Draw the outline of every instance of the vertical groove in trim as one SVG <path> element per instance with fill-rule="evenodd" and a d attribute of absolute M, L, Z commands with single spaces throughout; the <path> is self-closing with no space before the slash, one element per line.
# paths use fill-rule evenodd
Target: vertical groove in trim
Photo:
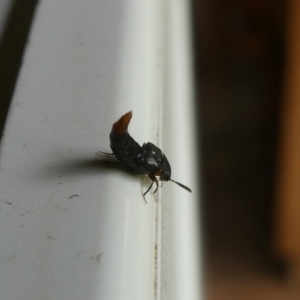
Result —
<path fill-rule="evenodd" d="M 156 116 L 157 123 L 156 132 L 157 132 L 156 139 L 157 145 L 164 151 L 162 147 L 162 143 L 164 135 L 163 124 L 164 113 L 164 108 L 166 81 L 166 16 L 167 2 L 158 0 L 157 2 L 156 21 L 157 19 L 156 32 L 157 36 L 156 55 L 157 71 L 156 90 L 157 88 L 156 102 L 155 100 L 157 113 Z M 155 253 L 155 268 L 156 266 L 155 275 L 155 300 L 162 300 L 162 240 L 161 242 L 162 234 L 162 193 L 160 188 L 157 193 L 156 210 L 156 230 Z"/>

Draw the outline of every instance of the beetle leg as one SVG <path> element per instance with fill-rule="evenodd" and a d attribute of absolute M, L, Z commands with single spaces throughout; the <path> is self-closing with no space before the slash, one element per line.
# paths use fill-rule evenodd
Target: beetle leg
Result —
<path fill-rule="evenodd" d="M 144 198 L 145 200 L 145 196 L 149 191 L 155 182 L 156 186 L 156 188 L 153 194 L 155 194 L 159 186 L 157 178 L 153 175 L 151 175 L 149 174 L 148 176 L 152 181 L 151 185 L 149 187 L 146 191 L 147 192 L 143 193 Z"/>
<path fill-rule="evenodd" d="M 149 191 L 151 188 L 154 182 L 152 181 L 151 185 L 149 187 L 145 193 L 142 193 L 145 203 L 147 204 L 147 202 L 145 196 Z"/>
<path fill-rule="evenodd" d="M 155 175 L 149 174 L 148 177 L 152 180 L 152 184 L 151 185 L 148 189 L 146 193 L 149 191 L 153 184 L 154 183 L 156 184 L 156 188 L 153 193 L 155 194 L 156 193 L 159 186 L 159 184 L 157 178 L 156 179 Z"/>
<path fill-rule="evenodd" d="M 157 178 L 154 176 L 153 176 L 155 184 L 156 184 L 156 188 L 154 192 L 152 193 L 155 194 L 157 192 L 159 185 Z"/>
<path fill-rule="evenodd" d="M 114 153 L 108 153 L 100 151 L 99 151 L 95 154 L 99 155 L 103 154 L 104 155 L 114 155 Z"/>
<path fill-rule="evenodd" d="M 144 198 L 145 196 L 149 191 L 153 185 L 154 181 L 153 180 L 151 184 L 145 193 L 143 193 Z"/>
<path fill-rule="evenodd" d="M 142 194 L 145 202 L 147 205 L 147 201 L 143 193 Z"/>

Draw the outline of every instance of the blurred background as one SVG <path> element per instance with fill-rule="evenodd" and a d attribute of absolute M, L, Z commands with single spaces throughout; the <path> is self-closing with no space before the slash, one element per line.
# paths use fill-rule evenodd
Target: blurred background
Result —
<path fill-rule="evenodd" d="M 300 32 L 300 1 L 266 0 L 192 0 L 196 90 L 201 132 L 201 164 L 203 187 L 203 201 L 204 255 L 206 300 L 300 299 L 300 221 Z M 13 93 L 28 35 L 37 0 L 0 0 L 0 128 L 1 132 Z"/>
<path fill-rule="evenodd" d="M 0 132 L 2 134 L 10 102 L 12 98 L 17 78 L 22 61 L 23 54 L 25 50 L 31 23 L 36 7 L 38 0 L 0 0 Z"/>
<path fill-rule="evenodd" d="M 300 1 L 264 0 L 193 0 L 195 70 L 197 101 L 199 108 L 201 135 L 203 194 L 203 208 L 205 283 L 207 300 L 242 299 L 300 299 L 299 277 L 300 249 L 299 235 L 300 221 L 300 174 L 298 170 L 300 166 L 300 61 L 300 45 Z"/>

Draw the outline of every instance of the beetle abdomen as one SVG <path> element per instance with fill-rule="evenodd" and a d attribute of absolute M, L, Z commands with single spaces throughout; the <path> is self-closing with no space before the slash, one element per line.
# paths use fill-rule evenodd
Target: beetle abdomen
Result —
<path fill-rule="evenodd" d="M 112 130 L 110 134 L 111 148 L 114 154 L 117 158 L 121 162 L 128 167 L 133 169 L 136 173 L 141 174 L 149 174 L 149 171 L 140 165 L 139 161 L 142 155 L 142 148 L 130 135 L 127 131 L 128 126 L 132 117 L 132 112 L 130 111 L 121 117 L 118 121 L 113 124 Z"/>
<path fill-rule="evenodd" d="M 137 157 L 138 157 L 142 150 L 141 146 L 130 136 L 128 132 L 123 133 L 119 135 L 114 134 L 113 131 L 110 133 L 111 148 L 117 159 L 127 166 L 136 170 L 137 173 L 144 174 L 148 174 L 147 170 L 145 170 L 142 168 L 139 172 L 140 167 L 137 162 Z"/>

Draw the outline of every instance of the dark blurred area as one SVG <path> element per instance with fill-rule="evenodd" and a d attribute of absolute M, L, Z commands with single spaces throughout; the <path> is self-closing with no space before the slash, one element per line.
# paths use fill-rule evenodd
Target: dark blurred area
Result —
<path fill-rule="evenodd" d="M 6 117 L 13 94 L 20 68 L 21 67 L 23 54 L 25 49 L 31 24 L 38 0 L 15 0 L 6 8 L 9 10 L 6 22 L 5 23 L 4 29 L 0 36 L 0 132 L 2 133 L 5 123 Z"/>
<path fill-rule="evenodd" d="M 300 299 L 300 292 L 293 298 L 285 286 L 286 274 L 280 261 L 273 256 L 274 218 L 276 207 L 276 180 L 277 176 L 279 135 L 286 54 L 286 42 L 288 2 L 280 0 L 231 0 L 227 1 L 211 0 L 193 0 L 194 36 L 195 42 L 194 49 L 196 69 L 196 91 L 201 123 L 201 162 L 203 187 L 204 247 L 204 257 L 207 299 L 222 300 L 226 299 Z"/>

